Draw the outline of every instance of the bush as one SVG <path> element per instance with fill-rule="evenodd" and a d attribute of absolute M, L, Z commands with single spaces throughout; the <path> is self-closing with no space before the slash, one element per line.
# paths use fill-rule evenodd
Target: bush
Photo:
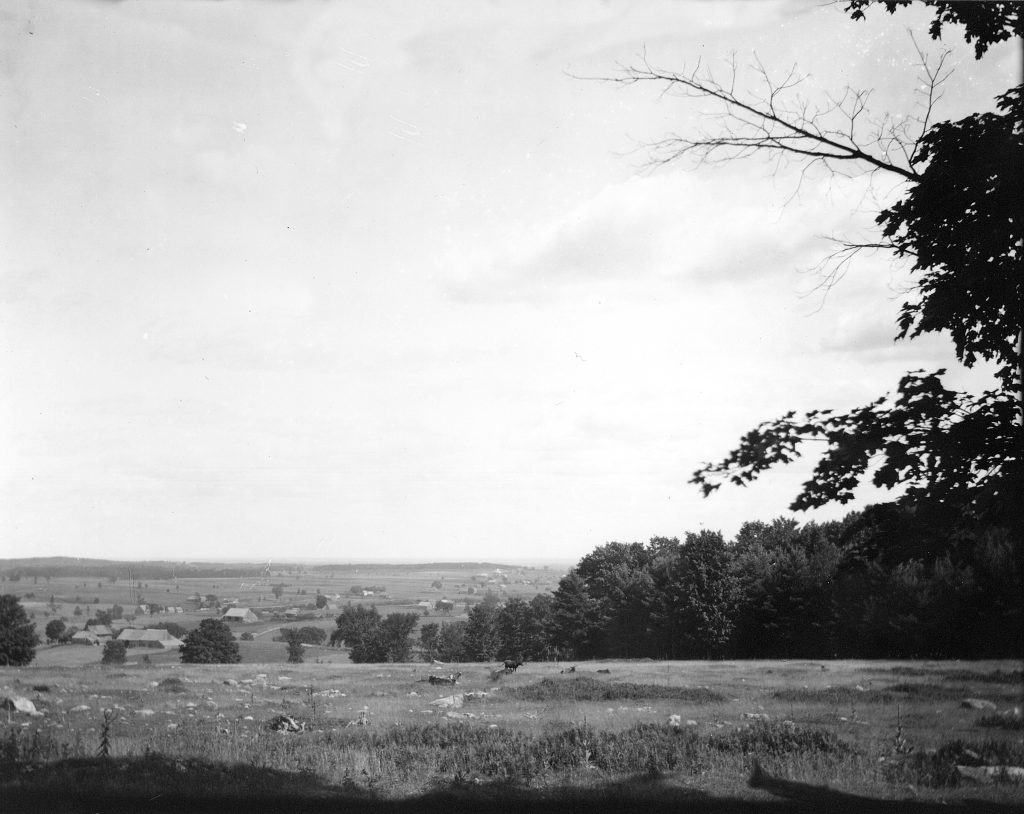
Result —
<path fill-rule="evenodd" d="M 125 643 L 121 641 L 113 640 L 105 643 L 102 656 L 102 663 L 109 665 L 120 665 L 125 664 L 127 648 Z"/>
<path fill-rule="evenodd" d="M 244 641 L 254 641 L 255 638 L 252 632 L 246 632 L 241 633 L 240 639 Z"/>
<path fill-rule="evenodd" d="M 0 597 L 0 666 L 27 666 L 35 657 L 35 648 L 40 642 L 32 623 L 15 595 L 5 594 Z"/>

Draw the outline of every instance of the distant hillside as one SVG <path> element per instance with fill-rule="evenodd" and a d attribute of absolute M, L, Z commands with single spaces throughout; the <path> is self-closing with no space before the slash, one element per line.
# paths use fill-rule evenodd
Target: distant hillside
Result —
<path fill-rule="evenodd" d="M 76 576 L 127 579 L 129 568 L 134 579 L 168 579 L 194 577 L 221 577 L 225 578 L 250 576 L 261 571 L 266 567 L 266 563 L 199 563 L 160 561 L 135 561 L 64 557 L 33 557 L 29 558 L 0 559 L 0 574 L 8 577 L 18 575 L 22 577 L 55 577 Z M 274 570 L 294 570 L 302 567 L 296 564 L 279 563 L 274 565 Z"/>
<path fill-rule="evenodd" d="M 31 557 L 25 558 L 0 559 L 0 575 L 27 577 L 67 577 L 71 576 L 127 579 L 130 571 L 133 579 L 216 578 L 244 578 L 263 572 L 269 564 L 265 562 L 175 562 L 163 560 L 116 560 L 68 557 Z M 513 571 L 532 566 L 472 561 L 463 562 L 389 563 L 383 562 L 310 564 L 273 562 L 272 572 L 301 571 L 323 573 L 356 569 L 367 570 L 391 567 L 406 570 L 450 570 L 488 572 L 496 570 Z"/>

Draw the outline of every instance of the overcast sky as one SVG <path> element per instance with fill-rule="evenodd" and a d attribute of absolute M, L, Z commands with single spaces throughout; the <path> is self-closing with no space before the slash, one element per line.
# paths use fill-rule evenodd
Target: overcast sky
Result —
<path fill-rule="evenodd" d="M 943 342 L 892 343 L 903 275 L 885 256 L 863 259 L 823 299 L 809 270 L 831 248 L 826 235 L 869 236 L 875 199 L 900 192 L 888 180 L 808 178 L 797 191 L 797 168 L 778 171 L 757 160 L 698 170 L 682 164 L 649 171 L 641 143 L 698 127 L 700 106 L 645 87 L 592 81 L 640 59 L 672 69 L 759 59 L 773 71 L 800 64 L 808 98 L 846 85 L 873 89 L 878 111 L 910 112 L 917 80 L 909 24 L 930 52 L 921 8 L 853 23 L 838 8 L 817 2 L 346 2 L 322 3 L 137 2 L 5 3 L 0 13 L 0 167 L 4 179 L 0 225 L 0 556 L 61 555 L 140 558 L 577 559 L 599 544 L 712 528 L 733 535 L 743 521 L 783 515 L 814 459 L 704 500 L 687 481 L 697 465 L 723 456 L 744 431 L 789 409 L 857 406 L 892 388 L 902 371 L 951 363 Z M 939 113 L 946 119 L 984 108 L 1017 76 L 1014 46 L 997 47 L 979 64 L 952 29 L 946 41 L 958 66 Z M 799 519 L 841 517 L 846 506 Z"/>

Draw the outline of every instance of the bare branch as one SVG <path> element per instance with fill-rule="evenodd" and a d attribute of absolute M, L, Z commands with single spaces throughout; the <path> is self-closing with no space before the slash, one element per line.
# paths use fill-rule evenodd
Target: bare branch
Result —
<path fill-rule="evenodd" d="M 797 93 L 805 79 L 794 65 L 780 81 L 774 80 L 755 55 L 753 70 L 759 77 L 758 88 L 740 96 L 736 90 L 738 71 L 733 57 L 728 85 L 721 84 L 710 71 L 701 71 L 699 64 L 691 73 L 680 73 L 654 68 L 644 57 L 640 66 L 623 67 L 623 74 L 607 81 L 628 85 L 649 81 L 662 86 L 662 95 L 677 93 L 688 98 L 701 98 L 720 103 L 721 109 L 708 117 L 716 126 L 715 132 L 704 131 L 693 137 L 672 134 L 650 144 L 652 165 L 664 165 L 693 154 L 701 164 L 729 161 L 766 151 L 804 162 L 805 169 L 818 163 L 835 172 L 840 165 L 857 164 L 869 172 L 882 171 L 894 173 L 910 181 L 918 176 L 910 160 L 914 149 L 904 149 L 909 143 L 916 147 L 917 139 L 907 140 L 897 128 L 888 127 L 885 120 L 864 134 L 861 122 L 868 124 L 870 92 L 847 87 L 838 98 L 826 96 L 827 104 L 819 109 Z M 933 89 L 942 75 L 940 61 L 939 72 L 928 72 Z M 897 162 L 890 157 L 893 145 L 899 145 L 902 160 Z"/>

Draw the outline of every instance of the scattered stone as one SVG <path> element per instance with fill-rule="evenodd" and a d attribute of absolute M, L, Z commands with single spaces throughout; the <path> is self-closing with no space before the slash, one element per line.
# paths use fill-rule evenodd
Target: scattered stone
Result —
<path fill-rule="evenodd" d="M 687 719 L 686 723 L 684 724 L 688 727 L 696 727 L 698 726 L 698 722 L 696 720 L 692 719 Z"/>
<path fill-rule="evenodd" d="M 482 701 L 488 698 L 488 693 L 484 691 L 470 691 L 463 694 L 464 702 L 473 702 Z"/>
<path fill-rule="evenodd" d="M 150 709 L 143 709 L 136 711 L 136 714 L 143 717 L 149 717 L 155 714 L 154 710 Z"/>
<path fill-rule="evenodd" d="M 224 685 L 235 687 L 233 686 L 238 686 L 239 682 L 234 679 L 227 679 L 223 681 Z"/>
<path fill-rule="evenodd" d="M 745 712 L 741 714 L 741 718 L 753 720 L 766 721 L 770 721 L 770 716 L 766 713 L 761 713 Z"/>
<path fill-rule="evenodd" d="M 431 702 L 429 705 L 444 708 L 461 708 L 463 704 L 464 698 L 462 694 L 454 695 L 443 697 Z"/>
<path fill-rule="evenodd" d="M 610 669 L 599 669 L 595 671 L 597 672 L 595 673 L 602 674 L 609 674 L 611 673 Z"/>
<path fill-rule="evenodd" d="M 92 708 L 90 706 L 83 704 L 71 708 L 68 712 L 83 712 L 88 711 Z"/>
<path fill-rule="evenodd" d="M 961 707 L 963 708 L 979 710 L 997 710 L 997 705 L 993 702 L 981 699 L 968 698 L 961 701 Z"/>
<path fill-rule="evenodd" d="M 418 693 L 414 691 L 410 691 L 408 695 L 411 697 L 418 697 L 419 694 Z"/>
<path fill-rule="evenodd" d="M 7 710 L 15 711 L 25 713 L 33 713 L 37 711 L 34 703 L 29 699 L 19 696 L 10 696 L 4 698 L 0 704 L 0 708 Z"/>

